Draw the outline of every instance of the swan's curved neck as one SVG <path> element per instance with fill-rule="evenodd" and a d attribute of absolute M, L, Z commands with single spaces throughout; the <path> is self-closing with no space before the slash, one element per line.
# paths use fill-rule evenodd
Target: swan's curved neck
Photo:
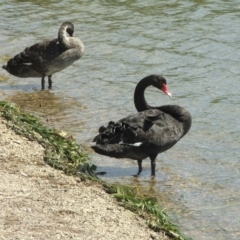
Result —
<path fill-rule="evenodd" d="M 135 106 L 138 112 L 139 112 L 151 109 L 157 109 L 165 113 L 170 115 L 175 119 L 181 124 L 183 130 L 182 132 L 182 136 L 184 136 L 189 130 L 191 126 L 192 121 L 190 113 L 184 108 L 180 106 L 176 105 L 165 105 L 157 107 L 150 106 L 147 102 L 145 98 L 144 93 L 145 89 L 151 85 L 159 89 L 158 83 L 154 80 L 155 76 L 148 76 L 140 81 L 137 85 L 135 89 L 134 96 L 134 100 Z M 165 91 L 166 95 L 170 95 L 166 93 Z"/>
<path fill-rule="evenodd" d="M 69 38 L 67 34 L 67 28 L 71 27 L 70 26 L 66 24 L 63 24 L 60 28 L 58 33 L 58 37 L 59 43 L 62 48 L 66 48 L 67 49 L 71 47 L 70 45 Z"/>
<path fill-rule="evenodd" d="M 176 105 L 164 105 L 158 108 L 158 109 L 170 115 L 181 123 L 182 123 L 183 129 L 184 130 L 183 133 L 186 134 L 189 130 L 191 126 L 192 122 L 192 119 L 190 113 L 184 108 L 180 106 Z"/>
<path fill-rule="evenodd" d="M 137 85 L 135 89 L 134 96 L 134 103 L 136 108 L 138 112 L 144 111 L 153 108 L 147 102 L 145 98 L 144 93 L 146 88 L 152 85 L 152 83 L 151 78 L 145 77 L 147 78 L 143 78 Z"/>

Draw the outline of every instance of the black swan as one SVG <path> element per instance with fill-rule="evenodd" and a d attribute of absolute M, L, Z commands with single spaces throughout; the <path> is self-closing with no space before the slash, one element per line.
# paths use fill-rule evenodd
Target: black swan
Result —
<path fill-rule="evenodd" d="M 92 146 L 93 150 L 99 154 L 117 158 L 130 158 L 138 161 L 138 176 L 142 170 L 142 160 L 148 157 L 151 159 L 151 175 L 155 177 L 155 160 L 158 154 L 167 150 L 177 143 L 189 130 L 192 122 L 190 113 L 182 107 L 177 105 L 165 105 L 158 107 L 153 107 L 148 104 L 145 99 L 144 94 L 145 89 L 151 85 L 163 91 L 166 95 L 171 96 L 171 94 L 168 90 L 166 79 L 159 75 L 151 75 L 142 79 L 136 86 L 134 96 L 134 102 L 138 113 L 131 115 L 116 122 L 110 121 L 107 127 L 102 126 L 99 130 L 99 134 L 92 141 L 97 143 Z"/>
<path fill-rule="evenodd" d="M 48 76 L 48 80 L 49 88 L 53 87 L 51 77 L 53 73 L 58 72 L 66 68 L 82 57 L 84 50 L 84 46 L 81 40 L 73 36 L 74 30 L 74 25 L 70 22 L 64 22 L 59 29 L 58 38 L 51 40 L 46 40 L 42 42 L 38 43 L 26 48 L 25 50 L 14 57 L 7 62 L 7 65 L 3 65 L 2 68 L 9 72 L 9 73 L 13 75 L 21 78 L 34 77 L 40 77 L 42 78 L 41 82 L 42 88 L 44 90 L 45 76 Z M 66 36 L 68 32 L 69 36 Z"/>

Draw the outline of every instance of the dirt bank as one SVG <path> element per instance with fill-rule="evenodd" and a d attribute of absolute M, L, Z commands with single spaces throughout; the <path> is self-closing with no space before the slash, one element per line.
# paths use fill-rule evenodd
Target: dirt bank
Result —
<path fill-rule="evenodd" d="M 12 130 L 6 127 L 6 121 L 0 117 L 0 161 L 1 165 L 0 172 L 1 177 L 0 184 L 0 233 L 1 239 L 93 239 L 142 239 L 170 239 L 162 233 L 156 233 L 148 228 L 144 220 L 133 213 L 119 206 L 108 194 L 103 191 L 99 185 L 88 182 L 81 182 L 76 177 L 67 176 L 45 164 L 43 160 L 43 153 L 44 149 L 36 142 L 27 140 L 26 138 L 15 134 Z"/>

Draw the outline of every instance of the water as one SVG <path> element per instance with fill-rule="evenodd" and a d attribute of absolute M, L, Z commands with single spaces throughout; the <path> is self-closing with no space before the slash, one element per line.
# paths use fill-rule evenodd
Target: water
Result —
<path fill-rule="evenodd" d="M 157 196 L 159 201 L 178 224 L 186 235 L 196 239 L 240 239 L 240 233 L 240 195 L 239 191 L 240 177 L 239 151 L 240 112 L 236 106 L 240 103 L 239 95 L 240 23 L 238 1 L 203 1 L 199 0 L 143 1 L 108 1 L 104 0 L 92 1 L 15 1 L 11 0 L 6 3 L 0 0 L 0 17 L 1 35 L 0 64 L 33 43 L 49 38 L 55 38 L 60 25 L 64 20 L 72 21 L 75 26 L 75 36 L 81 38 L 86 48 L 84 56 L 70 67 L 59 73 L 53 75 L 53 90 L 40 91 L 40 79 L 19 79 L 9 75 L 4 70 L 0 70 L 0 91 L 3 99 L 17 99 L 17 104 L 38 114 L 51 125 L 72 133 L 79 143 L 88 145 L 96 134 L 99 126 L 111 120 L 115 120 L 134 112 L 133 93 L 136 83 L 142 78 L 153 73 L 161 73 L 167 78 L 169 87 L 173 95 L 171 100 L 154 89 L 146 91 L 148 102 L 155 105 L 168 104 L 178 104 L 187 108 L 192 115 L 193 123 L 190 131 L 175 147 L 157 157 L 157 173 L 155 181 L 151 181 L 149 160 L 144 161 L 144 171 L 138 180 L 131 177 L 137 170 L 137 163 L 126 159 L 118 160 L 92 154 L 92 158 L 99 168 L 108 172 L 104 178 L 111 182 L 122 182 L 133 185 L 142 185 Z"/>

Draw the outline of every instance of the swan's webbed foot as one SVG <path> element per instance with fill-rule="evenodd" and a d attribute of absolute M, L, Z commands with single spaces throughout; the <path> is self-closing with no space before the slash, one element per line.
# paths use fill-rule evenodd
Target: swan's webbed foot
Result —
<path fill-rule="evenodd" d="M 52 75 L 49 75 L 48 78 L 48 88 L 51 89 L 52 87 L 52 78 L 51 80 Z"/>

